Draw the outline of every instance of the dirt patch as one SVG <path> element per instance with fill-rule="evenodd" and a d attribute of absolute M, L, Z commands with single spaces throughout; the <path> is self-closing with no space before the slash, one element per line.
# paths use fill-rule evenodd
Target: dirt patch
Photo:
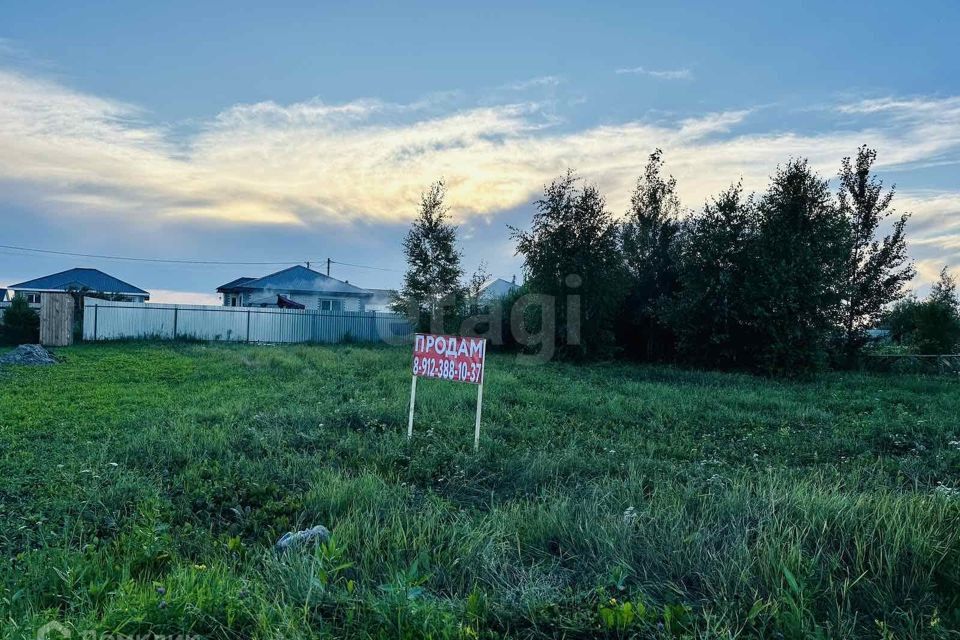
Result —
<path fill-rule="evenodd" d="M 0 364 L 33 365 L 43 365 L 56 364 L 57 361 L 52 354 L 40 345 L 27 344 L 19 346 L 16 348 L 0 357 Z"/>

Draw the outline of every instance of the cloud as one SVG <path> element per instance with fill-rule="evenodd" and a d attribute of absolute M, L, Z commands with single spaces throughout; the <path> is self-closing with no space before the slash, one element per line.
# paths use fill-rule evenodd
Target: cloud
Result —
<path fill-rule="evenodd" d="M 447 180 L 453 212 L 463 221 L 529 205 L 545 183 L 572 166 L 603 189 L 612 210 L 622 212 L 649 153 L 656 147 L 664 149 L 669 171 L 677 177 L 684 204 L 694 207 L 740 178 L 748 190 L 762 190 L 777 164 L 791 157 L 807 157 L 824 176 L 835 176 L 840 160 L 865 143 L 880 149 L 878 170 L 915 170 L 960 160 L 960 98 L 886 98 L 841 103 L 822 110 L 828 122 L 815 131 L 758 130 L 752 119 L 758 110 L 741 109 L 677 118 L 663 117 L 575 128 L 558 117 L 554 105 L 533 101 L 456 107 L 449 96 L 400 105 L 367 98 L 333 105 L 316 98 L 286 105 L 270 101 L 232 106 L 186 133 L 154 122 L 142 107 L 76 91 L 59 83 L 0 68 L 0 180 L 8 197 L 57 216 L 114 217 L 123 224 L 159 229 L 166 225 L 207 225 L 301 227 L 405 222 L 414 216 L 420 191 L 441 176 Z M 925 192 L 917 190 L 898 194 L 898 208 L 915 212 L 911 225 L 911 250 L 918 259 L 960 263 L 960 191 Z M 535 86 L 554 86 L 550 77 L 532 80 Z"/>
<path fill-rule="evenodd" d="M 615 70 L 615 74 L 622 75 L 626 74 L 641 75 L 666 80 L 688 80 L 693 78 L 693 74 L 691 70 L 686 68 L 671 70 L 650 70 L 640 66 L 628 68 L 619 68 Z"/>
<path fill-rule="evenodd" d="M 506 89 L 517 91 L 523 91 L 535 88 L 549 88 L 556 87 L 563 83 L 563 78 L 553 75 L 546 75 L 504 85 Z"/>
<path fill-rule="evenodd" d="M 900 192 L 895 199 L 898 210 L 910 212 L 912 216 L 908 223 L 907 232 L 910 254 L 915 258 L 918 275 L 915 282 L 921 291 L 926 291 L 926 285 L 936 280 L 942 267 L 950 267 L 954 273 L 960 273 L 960 209 L 960 193 L 940 192 Z"/>

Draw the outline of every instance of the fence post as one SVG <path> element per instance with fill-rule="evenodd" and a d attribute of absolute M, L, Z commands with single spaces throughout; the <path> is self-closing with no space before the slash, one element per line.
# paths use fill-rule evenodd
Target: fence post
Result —
<path fill-rule="evenodd" d="M 247 312 L 246 327 L 246 343 L 250 343 L 250 327 L 251 313 L 249 308 Z"/>
<path fill-rule="evenodd" d="M 173 331 L 173 340 L 176 340 L 177 336 L 178 320 L 178 313 L 179 307 L 174 307 Z"/>
<path fill-rule="evenodd" d="M 93 335 L 93 340 L 96 341 L 97 339 L 97 333 L 98 311 L 99 305 L 95 303 L 94 308 L 94 312 Z"/>

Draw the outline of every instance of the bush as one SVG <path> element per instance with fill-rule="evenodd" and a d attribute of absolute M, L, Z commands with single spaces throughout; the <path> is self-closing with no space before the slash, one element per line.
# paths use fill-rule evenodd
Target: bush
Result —
<path fill-rule="evenodd" d="M 960 302 L 957 298 L 955 282 L 946 269 L 942 269 L 939 279 L 926 299 L 906 298 L 893 307 L 886 318 L 893 340 L 898 343 L 909 347 L 913 352 L 923 354 L 940 354 L 953 353 L 960 345 Z"/>
<path fill-rule="evenodd" d="M 34 310 L 30 308 L 25 298 L 18 295 L 13 300 L 10 306 L 5 311 L 3 315 L 3 325 L 0 334 L 0 340 L 7 344 L 34 344 L 39 342 L 39 316 Z"/>
<path fill-rule="evenodd" d="M 960 317 L 951 306 L 932 300 L 928 300 L 917 305 L 914 311 L 915 330 L 911 338 L 911 342 L 918 353 L 931 354 L 941 354 L 954 353 L 960 338 Z"/>

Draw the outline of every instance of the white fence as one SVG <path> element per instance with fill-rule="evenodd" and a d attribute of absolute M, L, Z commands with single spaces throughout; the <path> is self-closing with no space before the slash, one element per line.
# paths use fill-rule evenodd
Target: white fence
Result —
<path fill-rule="evenodd" d="M 83 319 L 83 340 L 146 339 L 164 339 L 187 338 L 216 341 L 275 343 L 308 343 L 376 342 L 399 343 L 411 339 L 413 327 L 404 316 L 392 313 L 323 311 L 262 308 L 115 302 L 85 297 Z"/>

